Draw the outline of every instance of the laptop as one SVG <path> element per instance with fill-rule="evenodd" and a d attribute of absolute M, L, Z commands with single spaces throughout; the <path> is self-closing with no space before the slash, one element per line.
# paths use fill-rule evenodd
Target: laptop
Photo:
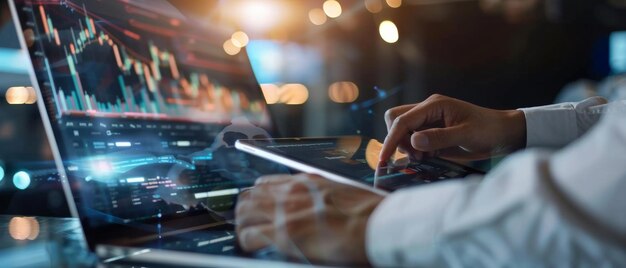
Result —
<path fill-rule="evenodd" d="M 291 172 L 285 165 L 302 171 L 321 174 L 330 179 L 383 194 L 406 187 L 445 180 L 480 172 L 445 160 L 435 159 L 396 166 L 378 167 L 374 160 L 381 145 L 364 137 L 274 139 L 276 128 L 250 65 L 245 49 L 233 56 L 226 53 L 223 44 L 232 34 L 220 28 L 200 27 L 182 15 L 166 1 L 142 0 L 53 0 L 49 1 L 11 0 L 10 5 L 22 48 L 28 52 L 32 64 L 29 69 L 32 84 L 37 89 L 38 105 L 72 216 L 79 218 L 88 248 L 97 254 L 103 263 L 133 263 L 197 267 L 297 267 L 311 264 L 305 257 L 290 258 L 270 247 L 249 254 L 239 249 L 234 228 L 234 209 L 238 194 L 253 185 L 255 180 L 262 175 Z"/>
<path fill-rule="evenodd" d="M 32 84 L 37 90 L 39 107 L 72 215 L 79 218 L 88 248 L 97 254 L 103 263 L 136 262 L 178 266 L 211 267 L 289 267 L 309 264 L 307 259 L 290 259 L 270 248 L 247 254 L 238 248 L 233 225 L 233 211 L 238 193 L 247 188 L 261 175 L 289 172 L 285 167 L 236 150 L 233 145 L 237 139 L 270 138 L 276 134 L 274 123 L 249 63 L 245 49 L 233 57 L 224 52 L 223 45 L 232 32 L 198 26 L 187 19 L 165 1 L 137 1 L 115 0 L 100 1 L 78 0 L 49 1 L 11 0 L 10 5 L 21 44 L 29 53 L 32 66 L 29 70 Z"/>

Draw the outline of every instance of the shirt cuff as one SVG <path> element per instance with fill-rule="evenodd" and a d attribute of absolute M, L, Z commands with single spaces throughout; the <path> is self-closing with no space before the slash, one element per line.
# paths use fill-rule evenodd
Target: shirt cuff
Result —
<path fill-rule="evenodd" d="M 464 184 L 460 181 L 443 183 L 402 190 L 398 191 L 386 197 L 378 206 L 369 218 L 366 234 L 366 248 L 369 261 L 373 266 L 392 267 L 405 266 L 417 263 L 428 263 L 435 255 L 436 244 L 443 227 L 441 215 L 454 196 L 463 189 Z M 404 256 L 410 252 L 411 256 Z"/>
<path fill-rule="evenodd" d="M 565 103 L 529 108 L 518 109 L 524 112 L 526 118 L 527 134 L 527 147 L 546 147 L 559 148 L 565 146 L 579 137 L 598 121 L 602 113 L 603 105 L 607 103 L 606 99 L 599 97 L 592 97 L 577 103 Z"/>
<path fill-rule="evenodd" d="M 578 137 L 578 130 L 574 105 L 570 103 L 519 109 L 525 113 L 526 120 L 527 136 L 526 147 L 547 147 L 558 148 L 566 145 Z"/>

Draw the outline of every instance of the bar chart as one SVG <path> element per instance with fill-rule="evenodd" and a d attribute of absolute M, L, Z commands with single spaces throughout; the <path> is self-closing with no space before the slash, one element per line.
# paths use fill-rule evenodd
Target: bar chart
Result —
<path fill-rule="evenodd" d="M 255 96 L 231 77 L 246 77 L 248 71 L 234 62 L 228 62 L 213 55 L 207 56 L 188 49 L 183 45 L 176 45 L 160 40 L 152 40 L 157 32 L 169 37 L 176 32 L 164 27 L 158 28 L 138 19 L 129 19 L 127 23 L 138 28 L 121 28 L 119 22 L 112 23 L 91 13 L 84 4 L 80 5 L 71 1 L 59 1 L 57 5 L 52 5 L 48 1 L 44 4 L 35 5 L 35 25 L 42 34 L 42 62 L 47 72 L 47 81 L 52 93 L 51 100 L 59 118 L 65 115 L 74 115 L 184 120 L 207 122 L 223 122 L 240 115 L 248 116 L 254 121 L 266 121 L 266 105 L 262 97 Z M 143 36 L 142 31 L 150 31 L 149 37 Z M 185 63 L 179 64 L 179 55 L 184 58 Z M 180 40 L 195 40 L 189 37 L 181 37 Z M 170 22 L 172 28 L 176 28 L 177 22 Z M 48 12 L 57 12 L 51 17 Z M 60 16 L 68 21 L 59 21 Z M 226 73 L 228 78 L 220 80 Z"/>

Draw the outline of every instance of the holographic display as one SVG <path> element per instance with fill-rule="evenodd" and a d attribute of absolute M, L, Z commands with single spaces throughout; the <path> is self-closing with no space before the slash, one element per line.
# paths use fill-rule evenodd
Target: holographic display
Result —
<path fill-rule="evenodd" d="M 383 145 L 376 140 L 363 136 L 342 136 L 338 137 L 304 138 L 292 138 L 245 140 L 239 140 L 240 145 L 245 145 L 255 149 L 253 152 L 240 147 L 244 150 L 269 159 L 275 159 L 280 156 L 293 161 L 299 164 L 287 163 L 286 161 L 274 160 L 278 162 L 283 162 L 293 168 L 311 167 L 315 170 L 325 171 L 353 181 L 386 191 L 391 192 L 399 189 L 464 177 L 476 173 L 480 174 L 480 171 L 452 162 L 437 158 L 427 157 L 417 160 L 398 152 L 389 163 L 382 163 L 378 160 Z"/>
<path fill-rule="evenodd" d="M 249 69 L 225 55 L 221 55 L 212 50 L 216 45 L 206 46 L 202 45 L 212 41 L 203 35 L 187 36 L 190 32 L 182 26 L 180 21 L 173 19 L 166 21 L 154 21 L 149 17 L 136 16 L 142 14 L 140 9 L 128 5 L 126 11 L 130 13 L 127 19 L 114 18 L 104 19 L 103 14 L 94 13 L 86 8 L 86 4 L 70 1 L 61 1 L 56 4 L 33 4 L 35 21 L 39 23 L 39 44 L 43 51 L 42 60 L 48 76 L 48 85 L 52 94 L 50 101 L 55 107 L 57 118 L 67 114 L 120 118 L 154 118 L 185 121 L 220 122 L 238 115 L 246 115 L 263 124 L 268 120 L 263 99 L 256 98 L 250 99 L 250 81 L 233 79 L 249 74 Z M 106 10 L 107 4 L 89 2 L 98 11 Z"/>
<path fill-rule="evenodd" d="M 116 224 L 133 225 L 145 231 L 161 233 L 162 224 L 168 219 L 201 212 L 217 217 L 230 217 L 238 193 L 252 184 L 257 177 L 269 173 L 286 172 L 279 166 L 239 152 L 232 145 L 240 138 L 270 138 L 272 131 L 272 123 L 263 97 L 244 53 L 234 56 L 226 55 L 222 49 L 222 41 L 230 34 L 216 29 L 201 28 L 183 17 L 157 12 L 152 1 L 35 1 L 17 0 L 16 7 L 44 102 L 80 215 L 88 219 L 89 227 Z"/>

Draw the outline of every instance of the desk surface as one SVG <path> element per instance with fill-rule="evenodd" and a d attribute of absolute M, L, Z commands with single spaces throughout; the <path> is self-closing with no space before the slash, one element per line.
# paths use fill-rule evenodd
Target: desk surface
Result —
<path fill-rule="evenodd" d="M 5 215 L 0 215 L 0 267 L 34 267 L 38 268 L 51 267 L 112 267 L 119 268 L 143 266 L 135 260 L 131 263 L 125 262 L 126 258 L 110 258 L 116 260 L 106 263 L 101 263 L 96 256 L 87 249 L 78 219 L 72 218 L 28 217 Z M 241 265 L 234 261 L 231 265 L 247 267 L 250 265 Z M 279 267 L 291 267 L 291 264 L 284 263 Z M 275 267 L 275 265 L 265 263 L 263 267 Z M 129 256 L 120 250 L 120 256 Z M 303 267 L 294 263 L 293 267 Z M 215 263 L 224 263 L 224 259 Z M 153 262 L 145 266 L 154 266 Z M 168 265 L 158 265 L 163 268 Z M 208 263 L 202 266 L 211 265 Z"/>

